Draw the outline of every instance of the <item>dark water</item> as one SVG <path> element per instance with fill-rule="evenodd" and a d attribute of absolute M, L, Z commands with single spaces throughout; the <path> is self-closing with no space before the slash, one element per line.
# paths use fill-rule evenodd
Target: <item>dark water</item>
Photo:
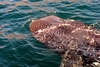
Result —
<path fill-rule="evenodd" d="M 65 19 L 72 19 L 82 21 L 87 24 L 90 25 L 96 26 L 96 28 L 100 29 L 100 0 L 68 0 L 47 0 L 45 1 L 41 0 L 0 0 L 0 67 L 59 67 L 61 59 L 61 57 L 60 56 L 52 52 L 47 49 L 44 48 L 41 43 L 40 43 L 33 38 L 30 31 L 29 30 L 29 23 L 30 23 L 32 19 L 36 19 L 50 15 L 55 15 Z"/>

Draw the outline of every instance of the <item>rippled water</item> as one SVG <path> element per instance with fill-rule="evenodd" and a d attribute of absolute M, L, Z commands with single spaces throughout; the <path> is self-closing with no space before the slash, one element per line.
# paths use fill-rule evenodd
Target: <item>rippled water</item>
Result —
<path fill-rule="evenodd" d="M 65 19 L 73 19 L 77 20 L 82 21 L 87 24 L 90 25 L 90 24 L 94 26 L 94 28 L 96 23 L 97 28 L 100 29 L 100 0 L 69 0 L 71 1 L 65 0 L 43 0 L 45 1 L 41 0 L 0 0 L 0 67 L 59 67 L 61 59 L 62 58 L 58 55 L 52 52 L 47 49 L 44 48 L 41 43 L 40 43 L 33 38 L 30 31 L 29 30 L 29 23 L 30 23 L 32 19 L 38 19 L 42 17 L 44 17 L 50 15 L 55 15 Z"/>

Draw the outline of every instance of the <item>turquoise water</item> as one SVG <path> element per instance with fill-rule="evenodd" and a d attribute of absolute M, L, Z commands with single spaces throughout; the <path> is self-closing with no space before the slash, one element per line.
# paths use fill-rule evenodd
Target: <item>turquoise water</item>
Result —
<path fill-rule="evenodd" d="M 45 0 L 47 1 L 39 0 L 0 0 L 0 67 L 59 67 L 61 59 L 62 58 L 58 55 L 54 53 L 49 50 L 44 48 L 43 45 L 33 38 L 30 31 L 29 30 L 29 23 L 30 23 L 32 19 L 38 19 L 42 17 L 44 17 L 50 15 L 54 15 L 60 17 L 64 19 L 72 19 L 81 21 L 87 24 L 88 25 L 92 25 L 96 24 L 96 25 L 99 30 L 100 26 L 99 23 L 100 25 L 100 0 L 87 0 L 89 1 L 83 0 L 60 0 Z"/>

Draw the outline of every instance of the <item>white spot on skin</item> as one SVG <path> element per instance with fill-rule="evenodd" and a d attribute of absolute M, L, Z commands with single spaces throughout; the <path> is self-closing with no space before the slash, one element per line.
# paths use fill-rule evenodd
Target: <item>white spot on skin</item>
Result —
<path fill-rule="evenodd" d="M 91 38 L 88 36 L 83 36 L 84 38 L 89 39 Z"/>
<path fill-rule="evenodd" d="M 80 30 L 82 28 L 77 28 Z"/>
<path fill-rule="evenodd" d="M 71 24 L 69 24 L 60 24 L 63 26 L 67 26 Z"/>
<path fill-rule="evenodd" d="M 60 24 L 57 26 L 51 26 L 41 30 L 40 28 L 37 32 L 39 33 L 44 32 L 51 29 L 55 29 L 60 26 L 69 26 L 71 24 Z"/>
<path fill-rule="evenodd" d="M 90 43 L 92 43 L 90 44 L 94 43 L 94 39 L 91 39 Z"/>
<path fill-rule="evenodd" d="M 72 21 L 72 22 L 76 20 L 70 19 L 66 19 L 68 20 L 64 20 L 67 22 Z"/>
<path fill-rule="evenodd" d="M 39 33 L 43 31 L 41 29 L 37 31 L 39 32 Z"/>
<path fill-rule="evenodd" d="M 75 21 L 73 20 L 71 19 L 71 21 Z"/>
<path fill-rule="evenodd" d="M 77 28 L 71 32 L 74 33 L 78 31 L 79 30 L 81 30 L 81 28 Z"/>
<path fill-rule="evenodd" d="M 98 67 L 100 66 L 100 63 L 96 62 L 92 63 Z"/>
<path fill-rule="evenodd" d="M 100 55 L 98 58 L 100 59 Z"/>
<path fill-rule="evenodd" d="M 33 23 L 35 20 L 32 20 Z"/>
<path fill-rule="evenodd" d="M 76 32 L 74 31 L 70 32 L 72 33 Z"/>

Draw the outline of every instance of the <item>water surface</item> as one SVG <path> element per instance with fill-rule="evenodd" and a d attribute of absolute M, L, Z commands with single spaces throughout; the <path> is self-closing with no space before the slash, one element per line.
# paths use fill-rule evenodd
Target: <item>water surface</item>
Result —
<path fill-rule="evenodd" d="M 95 25 L 95 23 L 97 27 L 96 28 L 100 29 L 100 0 L 87 0 L 89 1 L 83 0 L 60 0 L 62 1 L 58 0 L 0 0 L 0 67 L 59 67 L 61 59 L 62 58 L 58 55 L 54 53 L 49 50 L 44 48 L 41 43 L 40 43 L 32 37 L 31 33 L 29 30 L 29 25 L 32 19 L 39 19 L 39 18 L 51 15 L 54 15 L 60 17 L 64 19 L 72 19 L 84 22 L 85 23 L 88 25 Z"/>

